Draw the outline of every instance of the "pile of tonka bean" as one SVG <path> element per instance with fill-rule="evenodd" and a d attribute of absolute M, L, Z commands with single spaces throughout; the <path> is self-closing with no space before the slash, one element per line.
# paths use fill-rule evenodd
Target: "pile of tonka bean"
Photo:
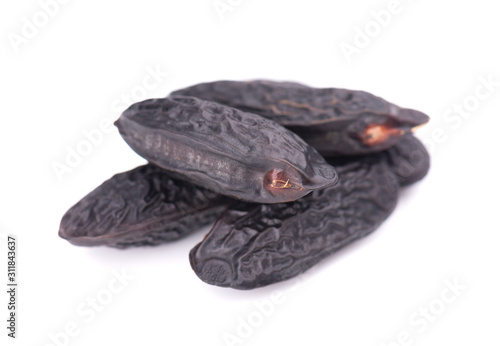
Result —
<path fill-rule="evenodd" d="M 156 245 L 176 240 L 209 225 L 214 226 L 189 253 L 190 264 L 198 277 L 208 284 L 239 289 L 250 289 L 275 283 L 296 276 L 350 243 L 374 231 L 394 211 L 400 188 L 422 179 L 429 169 L 429 156 L 423 144 L 411 133 L 429 120 L 428 116 L 418 111 L 399 107 L 367 92 L 330 88 L 312 88 L 298 83 L 257 80 L 248 82 L 222 81 L 200 84 L 173 92 L 167 98 L 151 99 L 133 104 L 123 112 L 115 124 L 126 143 L 138 154 L 147 160 L 148 164 L 115 175 L 91 192 L 67 211 L 61 221 L 59 235 L 74 245 L 124 248 Z"/>

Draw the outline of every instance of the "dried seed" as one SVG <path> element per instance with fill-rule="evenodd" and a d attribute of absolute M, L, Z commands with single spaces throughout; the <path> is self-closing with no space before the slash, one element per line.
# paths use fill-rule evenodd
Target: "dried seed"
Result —
<path fill-rule="evenodd" d="M 384 150 L 395 144 L 406 133 L 428 121 L 428 116 L 416 110 L 401 108 L 367 92 L 332 88 L 313 88 L 297 83 L 257 80 L 248 82 L 220 81 L 200 84 L 172 92 L 172 95 L 184 95 L 217 102 L 260 115 L 277 122 L 298 134 L 308 143 L 325 156 L 361 155 Z"/>
<path fill-rule="evenodd" d="M 190 97 L 177 96 L 169 98 L 147 100 L 133 105 L 123 113 L 116 123 L 123 138 L 137 153 L 151 162 L 169 171 L 172 176 L 225 195 L 252 202 L 269 203 L 277 203 L 295 200 L 315 190 L 334 185 L 337 181 L 337 175 L 333 167 L 326 163 L 322 156 L 295 134 L 270 120 L 223 105 Z"/>
<path fill-rule="evenodd" d="M 68 210 L 63 217 L 60 226 L 59 235 L 74 245 L 87 246 L 107 245 L 112 247 L 123 248 L 135 246 L 155 245 L 180 238 L 193 231 L 214 222 L 229 202 L 227 198 L 191 184 L 173 179 L 162 169 L 150 164 L 135 168 L 130 171 L 118 174 L 103 183 Z"/>
<path fill-rule="evenodd" d="M 321 260 L 354 241 L 372 232 L 387 218 L 396 205 L 399 187 L 396 179 L 392 174 L 385 159 L 381 156 L 371 156 L 340 163 L 338 167 L 339 183 L 337 187 L 318 190 L 294 202 L 268 205 L 246 203 L 242 202 L 231 206 L 218 221 L 202 242 L 192 249 L 190 253 L 191 266 L 200 279 L 209 284 L 238 289 L 250 289 L 267 285 L 291 278 L 305 271 Z"/>

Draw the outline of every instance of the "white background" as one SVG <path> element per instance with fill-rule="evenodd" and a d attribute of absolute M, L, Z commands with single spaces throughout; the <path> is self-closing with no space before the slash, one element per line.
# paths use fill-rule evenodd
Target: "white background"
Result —
<path fill-rule="evenodd" d="M 220 16 L 210 0 L 184 1 L 70 1 L 62 2 L 32 1 L 2 2 L 0 13 L 2 29 L 0 79 L 2 106 L 0 132 L 1 164 L 0 182 L 1 292 L 6 291 L 6 233 L 18 238 L 18 330 L 15 342 L 6 336 L 7 294 L 0 294 L 0 344 L 35 345 L 259 345 L 499 345 L 500 305 L 498 199 L 498 142 L 500 98 L 500 22 L 492 1 L 402 1 L 394 8 L 390 1 L 307 1 L 221 0 L 231 8 Z M 98 129 L 102 121 L 114 121 L 129 104 L 143 98 L 162 97 L 173 90 L 200 82 L 222 79 L 244 80 L 257 78 L 295 81 L 319 87 L 339 87 L 369 91 L 399 105 L 424 111 L 433 119 L 418 135 L 432 151 L 432 170 L 424 180 L 402 191 L 397 209 L 376 232 L 324 261 L 299 278 L 252 291 L 239 291 L 208 286 L 195 277 L 188 262 L 188 251 L 202 239 L 205 229 L 175 243 L 157 247 L 125 250 L 74 247 L 57 236 L 60 219 L 69 207 L 112 175 L 144 163 L 125 143 L 114 128 L 91 147 L 88 154 L 58 177 L 53 165 L 67 165 L 67 154 L 86 140 L 84 132 Z M 129 277 L 119 293 L 105 295 L 114 271 L 125 271 Z M 93 316 L 87 303 L 91 297 L 110 298 Z M 394 11 L 382 26 L 375 23 L 374 14 L 389 9 Z M 155 85 L 143 90 L 143 81 L 154 70 L 158 70 Z M 465 103 L 470 110 L 466 116 L 447 114 Z M 487 95 L 480 78 L 496 82 Z M 341 46 L 359 46 L 350 56 L 343 53 Z M 66 337 L 64 328 L 76 329 L 77 335 Z M 459 287 L 455 293 L 445 290 L 450 283 Z M 256 305 L 266 306 L 265 316 Z M 431 309 L 426 318 L 421 309 Z M 359 33 L 368 30 L 368 39 Z M 233 336 L 233 344 L 224 340 Z"/>

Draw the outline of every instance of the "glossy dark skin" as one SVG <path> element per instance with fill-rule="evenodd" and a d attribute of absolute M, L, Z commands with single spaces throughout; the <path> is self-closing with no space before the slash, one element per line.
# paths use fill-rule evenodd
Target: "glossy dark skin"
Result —
<path fill-rule="evenodd" d="M 251 289 L 264 286 L 288 279 L 298 275 L 350 243 L 373 232 L 389 215 L 396 205 L 399 187 L 397 181 L 385 160 L 379 155 L 357 159 L 349 163 L 344 162 L 338 166 L 339 180 L 338 186 L 317 191 L 295 202 L 269 205 L 242 203 L 231 206 L 218 221 L 202 242 L 190 251 L 190 262 L 193 269 L 200 279 L 209 284 L 238 289 Z"/>
<path fill-rule="evenodd" d="M 133 246 L 155 245 L 178 239 L 195 230 L 214 222 L 220 215 L 229 201 L 227 198 L 189 183 L 176 180 L 171 178 L 166 171 L 151 164 L 147 164 L 126 172 L 117 174 L 92 191 L 67 211 L 63 217 L 60 226 L 59 235 L 74 245 L 87 246 L 94 246 L 105 245 L 118 248 L 125 248 Z"/>
<path fill-rule="evenodd" d="M 297 83 L 256 80 L 247 82 L 221 81 L 200 84 L 172 92 L 172 95 L 187 95 L 224 104 L 257 114 L 281 124 L 299 135 L 323 155 L 328 156 L 362 155 L 384 150 L 395 144 L 404 134 L 409 133 L 411 129 L 426 123 L 429 118 L 423 112 L 399 107 L 367 92 L 333 88 L 313 88 Z"/>
<path fill-rule="evenodd" d="M 134 151 L 149 161 L 169 171 L 172 176 L 225 195 L 246 201 L 264 203 L 277 203 L 295 200 L 315 190 L 336 184 L 337 176 L 335 171 L 316 150 L 307 144 L 298 136 L 274 122 L 254 114 L 241 111 L 234 108 L 195 98 L 178 96 L 170 98 L 147 100 L 133 105 L 122 114 L 116 123 L 121 135 Z"/>

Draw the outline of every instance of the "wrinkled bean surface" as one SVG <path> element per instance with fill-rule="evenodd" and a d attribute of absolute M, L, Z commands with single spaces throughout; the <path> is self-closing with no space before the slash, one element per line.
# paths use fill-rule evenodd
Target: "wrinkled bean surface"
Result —
<path fill-rule="evenodd" d="M 67 211 L 63 217 L 60 226 L 59 235 L 74 245 L 89 246 L 105 245 L 120 248 L 124 248 L 133 246 L 154 245 L 180 238 L 193 231 L 214 222 L 224 209 L 229 200 L 217 194 L 189 183 L 170 178 L 166 171 L 151 164 L 147 164 L 126 172 L 115 175 L 91 192 Z"/>
<path fill-rule="evenodd" d="M 384 159 L 380 157 L 364 157 L 338 166 L 339 182 L 337 187 L 318 190 L 303 198 L 293 202 L 269 205 L 242 203 L 232 206 L 227 210 L 200 244 L 191 250 L 190 255 L 191 266 L 200 279 L 209 284 L 240 289 L 250 289 L 267 285 L 291 278 L 303 272 L 321 260 L 355 240 L 365 236 L 374 230 L 385 220 L 395 207 L 398 194 L 398 183 Z"/>
<path fill-rule="evenodd" d="M 256 80 L 247 82 L 227 81 L 219 81 L 200 84 L 172 92 L 172 95 L 186 95 L 217 102 L 260 115 L 281 124 L 296 133 L 325 156 L 362 155 L 387 149 L 413 128 L 428 122 L 428 116 L 418 111 L 399 107 L 367 92 L 334 88 L 313 88 L 297 83 Z"/>
<path fill-rule="evenodd" d="M 149 161 L 169 171 L 172 176 L 225 195 L 247 201 L 263 203 L 273 203 L 293 201 L 315 190 L 336 184 L 337 176 L 335 171 L 314 148 L 308 145 L 298 136 L 274 122 L 254 114 L 243 112 L 234 108 L 195 98 L 178 96 L 169 98 L 147 100 L 133 105 L 124 112 L 116 123 L 122 136 L 132 149 Z"/>

